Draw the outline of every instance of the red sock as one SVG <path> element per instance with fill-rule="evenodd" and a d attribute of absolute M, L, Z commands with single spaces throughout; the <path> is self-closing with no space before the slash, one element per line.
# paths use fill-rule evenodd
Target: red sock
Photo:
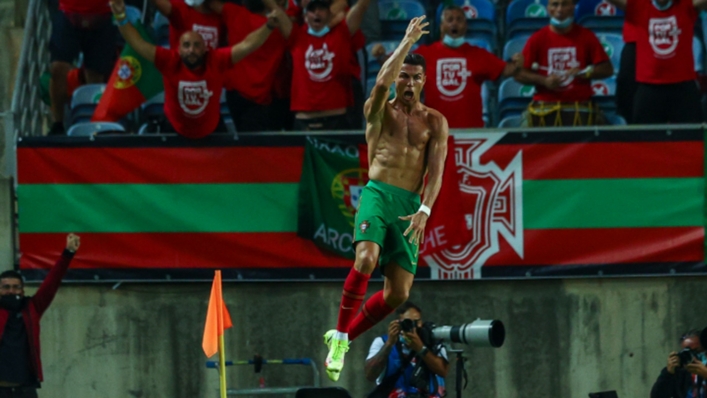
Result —
<path fill-rule="evenodd" d="M 383 296 L 383 291 L 379 291 L 369 298 L 364 305 L 363 309 L 353 321 L 350 326 L 349 331 L 349 341 L 353 341 L 357 337 L 384 319 L 395 310 L 386 303 Z"/>
<path fill-rule="evenodd" d="M 370 275 L 363 274 L 352 267 L 350 272 L 345 281 L 343 291 L 337 326 L 336 330 L 342 333 L 348 333 L 350 323 L 358 311 L 365 296 Z"/>

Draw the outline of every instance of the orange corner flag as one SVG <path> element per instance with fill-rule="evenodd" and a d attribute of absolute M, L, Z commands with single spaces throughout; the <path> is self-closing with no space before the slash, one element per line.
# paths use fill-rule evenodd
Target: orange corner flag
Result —
<path fill-rule="evenodd" d="M 219 352 L 219 339 L 224 333 L 225 329 L 232 327 L 232 322 L 228 311 L 223 300 L 221 285 L 221 271 L 217 270 L 213 281 L 206 319 L 202 344 L 202 347 L 207 357 L 210 357 Z"/>

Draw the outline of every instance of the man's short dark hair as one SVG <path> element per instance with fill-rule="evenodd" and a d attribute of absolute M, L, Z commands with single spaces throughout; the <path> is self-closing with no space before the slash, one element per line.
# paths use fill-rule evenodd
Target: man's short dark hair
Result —
<path fill-rule="evenodd" d="M 396 313 L 397 315 L 401 315 L 408 311 L 410 309 L 414 309 L 420 313 L 421 314 L 423 313 L 422 312 L 420 308 L 412 302 L 411 301 L 407 301 L 401 305 L 396 309 Z"/>
<path fill-rule="evenodd" d="M 22 283 L 23 286 L 24 284 L 24 280 L 22 276 L 19 272 L 12 270 L 8 270 L 3 272 L 0 274 L 0 279 L 8 278 L 19 279 Z"/>
<path fill-rule="evenodd" d="M 685 340 L 692 337 L 700 338 L 701 330 L 696 329 L 692 328 L 694 329 L 689 329 L 687 332 L 683 333 L 680 339 L 680 343 L 681 343 Z"/>
<path fill-rule="evenodd" d="M 459 6 L 454 4 L 451 4 L 444 7 L 441 15 L 444 15 L 445 12 L 450 11 L 457 11 L 464 15 L 464 16 L 466 20 L 466 14 L 464 10 Z"/>
<path fill-rule="evenodd" d="M 414 53 L 411 53 L 407 54 L 404 60 L 403 64 L 413 65 L 422 67 L 424 72 L 426 73 L 426 62 L 423 56 L 419 54 Z"/>

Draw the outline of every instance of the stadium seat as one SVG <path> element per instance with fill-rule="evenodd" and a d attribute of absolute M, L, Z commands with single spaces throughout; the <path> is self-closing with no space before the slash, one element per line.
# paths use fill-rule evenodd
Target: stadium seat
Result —
<path fill-rule="evenodd" d="M 497 32 L 496 21 L 496 12 L 494 4 L 488 0 L 452 0 L 454 5 L 461 7 L 465 11 L 467 22 L 467 30 L 466 37 L 473 38 L 486 39 L 494 50 L 497 46 L 496 39 Z M 443 10 L 447 4 L 443 3 L 438 6 L 436 18 L 437 23 L 440 24 Z"/>
<path fill-rule="evenodd" d="M 482 117 L 487 127 L 490 125 L 490 102 L 491 98 L 489 85 L 490 83 L 488 81 L 483 83 L 481 88 L 482 108 Z"/>
<path fill-rule="evenodd" d="M 159 12 L 155 12 L 153 23 L 154 36 L 156 45 L 164 47 L 169 47 L 169 22 L 167 18 Z"/>
<path fill-rule="evenodd" d="M 704 73 L 704 50 L 701 42 L 698 37 L 693 37 L 693 51 L 695 71 L 699 73 Z"/>
<path fill-rule="evenodd" d="M 621 34 L 603 33 L 599 33 L 597 36 L 603 47 L 609 57 L 614 68 L 614 74 L 618 74 L 620 67 L 621 52 L 624 46 L 624 42 Z"/>
<path fill-rule="evenodd" d="M 518 115 L 514 115 L 516 116 L 509 116 L 501 120 L 501 121 L 498 126 L 500 128 L 514 128 L 521 127 L 522 120 L 522 116 Z"/>
<path fill-rule="evenodd" d="M 616 77 L 613 76 L 602 80 L 596 80 L 592 81 L 593 101 L 605 112 L 616 112 Z"/>
<path fill-rule="evenodd" d="M 522 35 L 526 35 L 531 34 L 539 29 L 548 25 L 549 21 L 547 10 L 547 0 L 513 0 L 508 6 L 506 13 L 506 36 L 508 39 Z"/>
<path fill-rule="evenodd" d="M 623 11 L 617 8 L 604 0 L 582 0 L 577 5 L 575 13 L 575 20 L 581 25 L 597 33 L 614 33 L 621 34 L 623 26 Z"/>
<path fill-rule="evenodd" d="M 465 40 L 468 44 L 485 49 L 486 51 L 493 52 L 493 49 L 491 45 L 486 39 L 480 38 L 468 38 L 468 36 Z"/>
<path fill-rule="evenodd" d="M 524 47 L 530 36 L 520 36 L 509 40 L 506 43 L 503 50 L 502 58 L 507 61 L 510 60 L 513 55 L 517 53 L 521 53 Z"/>
<path fill-rule="evenodd" d="M 67 132 L 67 136 L 91 136 L 95 134 L 106 133 L 125 133 L 125 128 L 121 124 L 112 122 L 85 122 L 72 125 Z"/>
<path fill-rule="evenodd" d="M 372 55 L 372 51 L 373 47 L 377 44 L 382 44 L 386 51 L 386 54 L 390 55 L 396 49 L 400 42 L 398 41 L 379 41 L 375 42 L 372 42 L 365 47 L 367 56 L 366 73 L 367 77 L 375 77 L 379 71 L 381 66 L 382 66 L 376 58 Z M 419 47 L 417 43 L 412 46 L 411 50 L 413 51 Z"/>
<path fill-rule="evenodd" d="M 425 8 L 419 1 L 413 0 L 381 0 L 379 3 L 379 17 L 381 24 L 382 35 L 385 40 L 391 40 L 398 41 L 403 38 L 411 18 L 425 15 Z"/>
<path fill-rule="evenodd" d="M 70 106 L 70 115 L 69 119 L 71 125 L 85 122 L 89 122 L 104 91 L 106 86 L 105 84 L 86 84 L 78 87 L 73 93 Z"/>
<path fill-rule="evenodd" d="M 627 125 L 627 123 L 625 119 L 621 116 L 615 113 L 613 113 L 609 112 L 604 114 L 605 117 L 608 125 Z"/>
<path fill-rule="evenodd" d="M 509 116 L 522 114 L 521 113 L 525 110 L 532 99 L 535 89 L 533 86 L 523 85 L 511 78 L 510 78 L 503 81 L 499 87 L 498 98 L 499 119 L 502 120 Z"/>

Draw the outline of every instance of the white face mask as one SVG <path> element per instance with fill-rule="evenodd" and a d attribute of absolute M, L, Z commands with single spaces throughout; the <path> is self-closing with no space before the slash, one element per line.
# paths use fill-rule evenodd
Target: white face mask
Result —
<path fill-rule="evenodd" d="M 453 38 L 450 36 L 445 34 L 443 38 L 443 44 L 444 44 L 449 47 L 455 48 L 459 47 L 465 43 L 465 41 L 464 37 Z"/>
<path fill-rule="evenodd" d="M 192 7 L 196 7 L 204 3 L 205 0 L 185 0 L 185 2 L 188 6 Z"/>

